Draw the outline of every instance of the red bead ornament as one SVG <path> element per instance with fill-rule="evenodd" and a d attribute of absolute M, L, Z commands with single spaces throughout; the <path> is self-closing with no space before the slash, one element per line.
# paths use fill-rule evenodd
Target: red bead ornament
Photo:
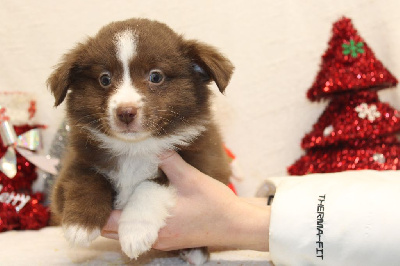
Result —
<path fill-rule="evenodd" d="M 344 17 L 338 21 L 333 25 L 332 36 L 328 44 L 328 48 L 322 56 L 321 68 L 312 86 L 307 93 L 307 97 L 312 101 L 321 100 L 319 99 L 329 97 L 335 94 L 372 88 L 377 89 L 387 88 L 396 86 L 398 82 L 396 78 L 391 74 L 375 56 L 372 51 L 362 38 L 358 35 L 357 31 L 353 26 L 350 19 Z"/>

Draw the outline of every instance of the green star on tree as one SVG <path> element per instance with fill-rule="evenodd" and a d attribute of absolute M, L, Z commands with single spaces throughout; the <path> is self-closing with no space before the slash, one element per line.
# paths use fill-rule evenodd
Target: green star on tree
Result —
<path fill-rule="evenodd" d="M 350 42 L 350 44 L 343 43 L 342 46 L 343 50 L 343 54 L 345 55 L 352 54 L 350 55 L 354 58 L 358 56 L 358 54 L 364 53 L 365 52 L 363 48 L 364 44 L 363 42 L 358 42 L 356 45 L 353 39 L 351 39 Z"/>

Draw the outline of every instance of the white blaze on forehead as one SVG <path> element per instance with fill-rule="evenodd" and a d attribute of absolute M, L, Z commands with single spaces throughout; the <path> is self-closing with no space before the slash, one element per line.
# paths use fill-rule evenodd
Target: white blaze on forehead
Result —
<path fill-rule="evenodd" d="M 126 30 L 116 34 L 114 37 L 114 43 L 116 47 L 116 57 L 118 61 L 122 64 L 123 72 L 122 79 L 117 86 L 116 92 L 111 96 L 109 106 L 110 116 L 112 113 L 119 105 L 124 104 L 130 104 L 139 107 L 142 105 L 142 96 L 138 93 L 137 89 L 133 86 L 130 74 L 130 69 L 129 67 L 130 63 L 137 53 L 137 48 L 138 36 L 131 30 Z"/>
<path fill-rule="evenodd" d="M 117 50 L 117 56 L 120 62 L 123 64 L 124 70 L 129 70 L 128 65 L 129 65 L 129 61 L 136 55 L 136 48 L 137 36 L 130 30 L 125 30 L 125 31 L 117 33 L 115 36 L 115 42 Z"/>

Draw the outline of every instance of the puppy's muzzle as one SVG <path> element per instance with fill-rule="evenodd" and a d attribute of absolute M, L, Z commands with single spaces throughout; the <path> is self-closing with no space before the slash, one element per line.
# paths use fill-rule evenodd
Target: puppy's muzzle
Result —
<path fill-rule="evenodd" d="M 134 120 L 138 113 L 138 108 L 133 106 L 121 106 L 116 109 L 116 115 L 118 120 L 123 123 L 127 125 L 130 125 Z"/>

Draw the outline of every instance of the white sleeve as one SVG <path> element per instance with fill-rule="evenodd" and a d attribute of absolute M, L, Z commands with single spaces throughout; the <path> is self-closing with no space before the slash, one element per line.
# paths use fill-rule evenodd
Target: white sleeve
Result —
<path fill-rule="evenodd" d="M 275 265 L 364 265 L 400 265 L 400 171 L 382 171 L 362 170 L 328 174 L 316 174 L 299 177 L 289 177 L 279 182 L 271 209 L 270 231 L 269 242 L 271 259 Z"/>

